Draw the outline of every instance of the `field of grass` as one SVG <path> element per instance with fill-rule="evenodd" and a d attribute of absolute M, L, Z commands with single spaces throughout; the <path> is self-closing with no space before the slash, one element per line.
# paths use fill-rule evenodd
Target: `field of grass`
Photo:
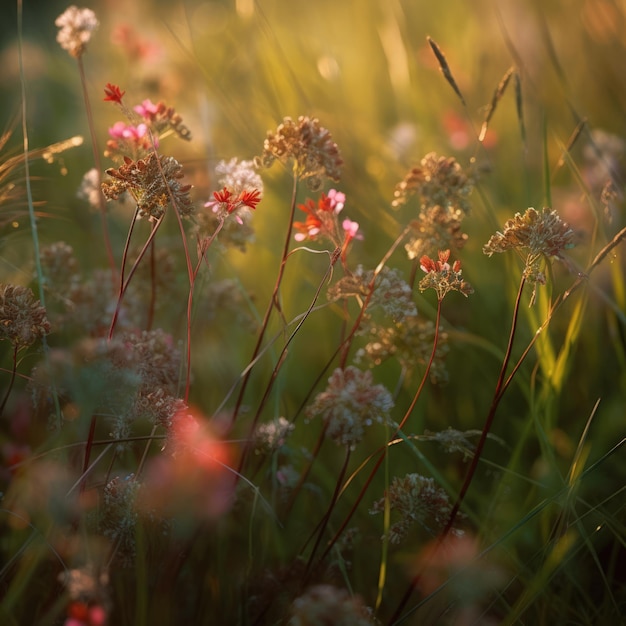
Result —
<path fill-rule="evenodd" d="M 86 7 L 18 2 L 3 22 L 0 55 L 0 389 L 0 625 L 292 624 L 598 625 L 620 623 L 626 613 L 626 462 L 626 202 L 626 3 L 620 0 L 426 2 L 422 0 L 175 0 L 95 0 Z"/>

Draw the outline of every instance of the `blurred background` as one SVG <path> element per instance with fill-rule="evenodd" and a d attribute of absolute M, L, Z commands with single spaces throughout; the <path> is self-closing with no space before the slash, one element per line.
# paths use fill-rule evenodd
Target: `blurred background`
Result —
<path fill-rule="evenodd" d="M 475 293 L 467 300 L 453 293 L 444 301 L 444 323 L 450 338 L 448 387 L 430 389 L 420 401 L 409 430 L 481 429 L 506 344 L 521 265 L 513 254 L 486 258 L 481 247 L 514 213 L 549 204 L 576 230 L 577 247 L 568 252 L 568 264 L 554 265 L 552 295 L 562 292 L 626 223 L 623 203 L 626 124 L 626 0 L 446 0 L 303 0 L 143 1 L 100 0 L 88 3 L 101 22 L 82 60 L 101 154 L 110 128 L 121 117 L 119 109 L 103 100 L 105 83 L 119 84 L 129 107 L 147 98 L 173 105 L 193 134 L 191 143 L 168 137 L 160 149 L 182 163 L 197 203 L 209 201 L 215 184 L 214 167 L 222 159 L 251 159 L 262 152 L 264 136 L 287 116 L 312 115 L 331 131 L 346 164 L 339 189 L 347 195 L 345 215 L 359 223 L 364 239 L 353 243 L 351 261 L 373 269 L 412 216 L 410 207 L 391 209 L 395 184 L 428 152 L 454 157 L 476 180 L 471 213 L 464 223 L 470 239 L 458 256 Z M 551 485 L 548 467 L 565 474 L 596 400 L 602 399 L 592 429 L 590 460 L 600 458 L 623 436 L 626 386 L 624 251 L 618 246 L 593 275 L 585 292 L 586 304 L 578 311 L 574 296 L 553 319 L 548 338 L 528 359 L 502 404 L 493 432 L 503 442 L 488 446 L 487 455 L 494 468 L 473 498 L 488 506 L 491 486 L 511 459 L 511 450 L 532 421 L 538 432 L 509 468 Z M 33 192 L 43 244 L 61 240 L 71 243 L 84 274 L 106 266 L 100 219 L 77 194 L 83 175 L 94 165 L 78 65 L 56 42 L 55 18 L 67 8 L 66 2 L 23 2 L 22 41 L 26 119 L 31 150 L 81 135 L 85 142 L 50 159 L 31 162 Z M 255 242 L 245 251 L 214 252 L 197 288 L 192 400 L 210 416 L 246 364 L 256 337 L 244 323 L 223 330 L 219 306 L 205 298 L 203 289 L 216 280 L 235 277 L 253 313 L 266 309 L 285 235 L 291 185 L 289 172 L 277 164 L 263 173 L 266 195 L 254 214 Z M 336 347 L 343 320 L 325 310 L 309 320 L 291 350 L 269 413 L 273 416 L 294 414 Z M 22 145 L 20 83 L 16 8 L 3 8 L 0 57 L 0 114 L 3 128 L 12 132 L 2 156 L 19 153 Z M 33 281 L 33 252 L 24 194 L 0 209 L 0 281 L 24 284 Z M 287 320 L 306 310 L 326 269 L 327 257 L 301 254 L 291 257 L 282 292 Z M 183 339 L 188 286 L 182 253 L 173 255 L 175 272 L 158 313 L 158 324 Z M 573 314 L 583 315 L 560 387 L 548 392 L 550 353 L 562 350 Z M 585 485 L 600 499 L 624 488 L 625 468 L 611 458 Z M 399 385 L 399 367 L 389 362 L 376 370 L 375 377 L 397 390 L 396 406 L 408 406 L 421 372 Z M 120 258 L 132 213 L 128 207 L 111 207 L 109 220 L 115 257 Z M 535 308 L 522 310 L 516 355 L 520 354 L 542 320 L 547 298 Z M 512 80 L 498 102 L 483 143 L 477 137 L 496 88 L 509 68 L 515 67 L 520 79 L 518 94 Z M 436 41 L 463 96 L 463 104 L 443 76 L 427 37 Z M 158 240 L 173 251 L 180 250 L 180 236 L 174 219 L 165 222 Z M 432 459 L 457 485 L 464 466 L 434 452 Z M 500 509 L 501 518 L 520 519 L 518 491 L 526 493 L 528 483 L 508 491 L 510 509 Z M 609 177 L 617 183 L 618 198 L 609 211 L 601 202 L 601 189 Z M 433 318 L 435 308 L 432 294 L 415 294 L 420 314 Z M 389 263 L 409 276 L 411 265 L 400 247 Z M 268 369 L 251 382 L 250 397 L 264 389 Z M 311 448 L 313 437 L 297 430 L 296 441 Z M 329 486 L 337 458 L 329 453 Z M 312 195 L 301 185 L 298 202 Z M 407 470 L 415 467 L 414 457 L 403 459 Z M 4 350 L 3 367 L 10 367 L 9 352 Z M 18 174 L 12 182 L 24 186 Z"/>

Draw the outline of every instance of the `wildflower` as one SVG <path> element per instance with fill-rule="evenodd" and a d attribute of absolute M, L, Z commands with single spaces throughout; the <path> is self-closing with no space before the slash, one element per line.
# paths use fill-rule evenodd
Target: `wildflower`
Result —
<path fill-rule="evenodd" d="M 106 147 L 104 152 L 105 156 L 112 158 L 130 153 L 134 156 L 141 154 L 145 154 L 152 149 L 154 141 L 154 148 L 158 148 L 158 138 L 150 135 L 147 125 L 144 123 L 133 125 L 119 121 L 107 130 L 111 139 L 107 140 Z"/>
<path fill-rule="evenodd" d="M 203 205 L 209 211 L 199 211 L 196 217 L 196 226 L 195 233 L 199 241 L 208 240 L 215 234 L 216 230 L 220 227 L 220 244 L 225 245 L 232 245 L 245 252 L 247 243 L 254 239 L 254 231 L 250 224 L 252 216 L 251 209 L 255 209 L 263 195 L 263 181 L 256 171 L 256 167 L 253 161 L 240 161 L 234 158 L 227 162 L 223 160 L 218 163 L 215 170 L 218 175 L 218 183 L 222 186 L 222 190 L 213 194 L 213 199 Z M 226 220 L 227 215 L 234 215 L 235 220 Z"/>
<path fill-rule="evenodd" d="M 76 281 L 79 270 L 79 266 L 72 247 L 65 242 L 60 241 L 42 247 L 40 251 L 40 258 L 42 267 L 45 271 L 44 273 L 48 281 L 54 286 L 55 290 L 65 291 L 69 288 L 70 284 Z"/>
<path fill-rule="evenodd" d="M 336 246 L 340 245 L 343 240 L 336 217 L 344 207 L 346 195 L 332 188 L 327 195 L 322 193 L 316 204 L 310 197 L 304 204 L 299 204 L 298 208 L 306 214 L 306 220 L 302 222 L 298 221 L 294 222 L 294 228 L 299 231 L 294 237 L 298 242 L 307 239 L 314 239 L 319 236 L 328 239 Z"/>
<path fill-rule="evenodd" d="M 362 371 L 352 365 L 344 369 L 337 368 L 329 378 L 326 390 L 318 394 L 306 411 L 308 417 L 320 416 L 326 423 L 326 435 L 332 439 L 339 445 L 345 445 L 353 450 L 362 439 L 365 428 L 376 422 L 385 423 L 394 404 L 391 395 L 383 385 L 373 385 L 371 371 Z"/>
<path fill-rule="evenodd" d="M 461 293 L 466 297 L 473 292 L 473 287 L 462 278 L 461 264 L 459 260 L 455 261 L 452 267 L 447 263 L 451 252 L 448 250 L 444 251 L 439 251 L 439 259 L 436 261 L 427 256 L 423 256 L 420 260 L 420 267 L 427 274 L 419 283 L 420 292 L 430 288 L 435 289 L 439 301 L 443 300 L 446 294 L 451 291 L 457 291 Z"/>
<path fill-rule="evenodd" d="M 102 183 L 102 189 L 105 196 L 108 200 L 117 199 L 125 191 L 129 191 L 133 196 L 137 204 L 138 218 L 147 217 L 152 221 L 160 219 L 164 214 L 166 207 L 173 201 L 176 209 L 181 216 L 189 216 L 193 211 L 193 205 L 189 196 L 190 185 L 181 185 L 180 181 L 183 177 L 182 166 L 175 158 L 163 155 L 158 158 L 154 153 L 150 153 L 146 158 L 135 161 L 128 157 L 124 157 L 124 163 L 119 169 L 111 168 L 105 171 L 113 179 Z"/>
<path fill-rule="evenodd" d="M 36 300 L 33 293 L 29 288 L 7 284 L 0 284 L 0 340 L 9 340 L 17 350 L 26 347 L 50 333 L 50 324 L 47 318 L 46 311 L 39 300 Z"/>
<path fill-rule="evenodd" d="M 109 602 L 109 574 L 105 571 L 98 571 L 96 567 L 91 563 L 78 568 L 73 568 L 59 574 L 59 580 L 65 587 L 71 602 L 68 608 L 68 616 L 79 619 L 88 624 L 104 624 L 105 621 L 100 622 L 95 619 Z"/>
<path fill-rule="evenodd" d="M 370 626 L 376 623 L 371 611 L 363 603 L 361 597 L 353 595 L 346 590 L 335 587 L 331 585 L 319 584 L 308 588 L 305 593 L 294 600 L 291 607 L 291 618 L 288 623 L 289 626 L 323 626 L 329 624 L 337 626 Z"/>
<path fill-rule="evenodd" d="M 134 475 L 130 474 L 124 478 L 116 477 L 110 480 L 104 487 L 102 515 L 100 523 L 102 533 L 116 544 L 116 558 L 120 560 L 123 565 L 130 566 L 134 560 L 136 552 L 136 524 L 138 520 L 138 514 L 136 505 L 138 494 L 141 484 L 136 480 Z"/>
<path fill-rule="evenodd" d="M 122 98 L 126 92 L 120 90 L 119 86 L 109 83 L 107 83 L 104 90 L 105 92 L 105 96 L 104 101 L 109 101 L 117 103 L 122 105 Z"/>
<path fill-rule="evenodd" d="M 377 365 L 390 358 L 395 358 L 407 373 L 411 372 L 417 367 L 425 368 L 429 362 L 435 337 L 435 325 L 431 320 L 427 320 L 414 316 L 407 316 L 391 325 L 384 325 L 372 324 L 366 335 L 368 339 L 368 343 L 357 351 L 354 362 L 358 364 L 368 361 L 372 366 Z M 435 355 L 430 367 L 429 376 L 433 385 L 445 385 L 448 381 L 448 373 L 446 367 L 446 357 L 449 351 L 448 334 L 440 325 L 437 337 L 437 345 Z"/>
<path fill-rule="evenodd" d="M 191 133 L 187 126 L 184 125 L 181 115 L 177 113 L 175 109 L 161 101 L 155 104 L 146 98 L 141 105 L 134 106 L 134 111 L 151 127 L 156 134 L 160 134 L 168 130 L 174 131 L 180 138 L 188 141 L 191 140 Z"/>
<path fill-rule="evenodd" d="M 537 284 L 545 284 L 546 280 L 541 264 L 551 257 L 562 259 L 562 251 L 574 246 L 574 231 L 566 222 L 562 221 L 557 212 L 549 208 L 543 208 L 541 212 L 529 207 L 523 215 L 516 213 L 514 217 L 506 222 L 503 232 L 496 232 L 483 247 L 483 252 L 488 256 L 511 249 L 518 251 L 528 250 L 523 273 L 524 278 L 533 284 L 533 292 L 530 301 L 530 307 L 534 303 Z"/>
<path fill-rule="evenodd" d="M 326 239 L 336 248 L 341 249 L 341 257 L 344 265 L 349 244 L 354 239 L 363 239 L 359 231 L 359 224 L 349 219 L 344 219 L 340 224 L 338 216 L 344 207 L 346 198 L 344 193 L 332 189 L 326 194 L 322 193 L 316 204 L 310 197 L 304 204 L 299 204 L 298 208 L 306 214 L 305 222 L 295 221 L 293 225 L 297 232 L 294 236 L 296 241 Z"/>
<path fill-rule="evenodd" d="M 368 304 L 368 315 L 379 309 L 396 323 L 417 315 L 417 309 L 412 296 L 412 289 L 403 278 L 399 270 L 385 267 L 375 277 L 374 288 Z M 328 300 L 337 300 L 342 298 L 355 297 L 361 304 L 369 294 L 374 276 L 374 270 L 365 270 L 361 264 L 353 271 L 349 272 L 329 289 L 327 294 Z"/>
<path fill-rule="evenodd" d="M 523 215 L 516 213 L 513 219 L 508 220 L 505 224 L 503 232 L 498 232 L 490 238 L 483 248 L 483 252 L 489 256 L 511 249 L 517 250 L 528 249 L 532 257 L 539 256 L 560 258 L 562 250 L 573 247 L 574 232 L 567 223 L 563 222 L 555 210 L 548 208 L 543 208 L 541 212 L 529 207 Z"/>
<path fill-rule="evenodd" d="M 212 209 L 214 213 L 225 215 L 233 213 L 244 206 L 254 210 L 261 199 L 260 191 L 256 190 L 245 190 L 236 195 L 225 187 L 220 191 L 213 192 L 214 200 L 206 203 L 204 206 Z"/>
<path fill-rule="evenodd" d="M 146 416 L 153 424 L 162 426 L 168 432 L 171 427 L 176 414 L 188 408 L 184 401 L 181 399 L 169 394 L 164 387 L 158 387 L 152 391 L 148 387 L 144 387 L 143 393 L 138 393 L 133 410 L 134 416 Z"/>
<path fill-rule="evenodd" d="M 66 11 L 56 18 L 55 25 L 60 29 L 57 35 L 57 41 L 63 49 L 67 50 L 70 55 L 75 58 L 80 58 L 85 51 L 87 45 L 91 38 L 92 32 L 98 28 L 99 24 L 95 14 L 92 10 L 85 8 L 78 8 L 73 5 L 66 9 Z"/>
<path fill-rule="evenodd" d="M 462 452 L 464 459 L 472 457 L 474 453 L 475 446 L 470 442 L 469 438 L 473 436 L 480 436 L 481 430 L 469 430 L 465 432 L 450 428 L 437 432 L 431 432 L 426 430 L 420 439 L 424 441 L 434 441 L 438 443 L 446 453 Z"/>
<path fill-rule="evenodd" d="M 99 210 L 102 191 L 100 185 L 100 178 L 98 170 L 96 168 L 92 168 L 84 174 L 79 188 L 76 195 L 79 198 L 87 201 L 91 209 L 95 210 Z"/>
<path fill-rule="evenodd" d="M 461 225 L 464 215 L 461 210 L 450 210 L 438 205 L 436 205 L 422 210 L 416 219 L 410 221 L 411 235 L 409 240 L 404 247 L 410 260 L 417 259 L 426 254 L 430 254 L 435 251 L 449 248 L 462 249 L 469 237 L 461 229 Z"/>
<path fill-rule="evenodd" d="M 271 422 L 259 425 L 255 430 L 253 436 L 255 443 L 255 454 L 271 454 L 283 446 L 287 438 L 296 427 L 284 417 L 280 416 L 278 419 Z"/>
<path fill-rule="evenodd" d="M 406 537 L 412 527 L 416 522 L 432 533 L 443 528 L 448 521 L 452 508 L 449 498 L 445 491 L 436 485 L 433 478 L 428 478 L 416 473 L 411 473 L 402 478 L 395 477 L 385 493 L 385 497 L 375 502 L 370 510 L 370 515 L 384 512 L 386 499 L 391 509 L 400 515 L 400 520 L 391 525 L 389 529 L 389 539 L 391 543 L 398 544 Z M 454 534 L 462 534 L 462 531 L 452 529 Z"/>
<path fill-rule="evenodd" d="M 258 172 L 254 161 L 246 160 L 239 161 L 235 156 L 229 161 L 221 160 L 214 169 L 218 177 L 218 182 L 220 186 L 230 188 L 235 195 L 239 194 L 243 191 L 249 191 L 256 190 L 262 198 L 264 189 L 262 179 Z"/>
<path fill-rule="evenodd" d="M 420 166 L 412 168 L 401 182 L 396 187 L 392 204 L 395 209 L 406 204 L 412 196 L 417 196 L 422 209 L 435 206 L 439 206 L 452 212 L 459 211 L 463 214 L 467 214 L 470 209 L 468 198 L 472 191 L 473 185 L 470 179 L 466 176 L 458 162 L 453 157 L 442 157 L 433 152 L 426 155 L 421 161 Z"/>
<path fill-rule="evenodd" d="M 591 189 L 596 192 L 606 185 L 607 180 L 613 180 L 619 185 L 624 179 L 625 173 L 626 142 L 620 137 L 600 129 L 593 129 L 591 133 L 591 142 L 585 146 L 583 153 L 585 164 L 583 171 L 584 178 Z"/>
<path fill-rule="evenodd" d="M 295 122 L 289 117 L 285 117 L 275 132 L 268 132 L 264 144 L 263 153 L 259 160 L 264 167 L 270 167 L 274 160 L 284 162 L 293 161 L 293 174 L 300 179 L 306 179 L 308 187 L 313 191 L 319 189 L 325 177 L 338 183 L 343 162 L 337 146 L 332 140 L 331 134 L 326 128 L 322 127 L 317 119 L 301 116 Z"/>

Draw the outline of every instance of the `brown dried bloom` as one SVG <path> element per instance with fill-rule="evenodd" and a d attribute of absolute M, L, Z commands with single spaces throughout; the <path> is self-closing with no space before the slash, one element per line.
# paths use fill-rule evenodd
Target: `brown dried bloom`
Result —
<path fill-rule="evenodd" d="M 115 558 L 124 566 L 128 567 L 133 563 L 136 553 L 136 525 L 139 517 L 136 504 L 140 487 L 140 483 L 136 481 L 134 475 L 130 474 L 127 478 L 116 477 L 109 481 L 104 489 L 102 512 L 100 523 L 102 533 L 116 544 Z"/>
<path fill-rule="evenodd" d="M 411 221 L 411 237 L 404 247 L 409 259 L 413 260 L 427 254 L 431 254 L 435 251 L 452 248 L 459 250 L 464 246 L 468 238 L 467 234 L 461 231 L 461 223 L 465 214 L 459 209 L 448 209 L 438 205 L 427 207 L 422 210 L 416 219 Z"/>
<path fill-rule="evenodd" d="M 496 232 L 483 248 L 483 252 L 489 256 L 511 249 L 517 250 L 528 249 L 531 256 L 560 257 L 563 250 L 574 246 L 574 232 L 567 223 L 561 220 L 556 210 L 544 207 L 541 212 L 529 207 L 524 214 L 516 213 L 513 219 L 508 220 L 505 224 L 503 232 Z"/>
<path fill-rule="evenodd" d="M 16 349 L 27 347 L 50 332 L 50 324 L 47 318 L 45 309 L 39 300 L 36 300 L 33 293 L 29 288 L 7 284 L 0 284 L 0 340 L 9 340 Z"/>
<path fill-rule="evenodd" d="M 451 267 L 448 262 L 450 254 L 450 250 L 439 251 L 439 259 L 436 261 L 424 255 L 420 260 L 420 267 L 426 274 L 419 283 L 420 292 L 430 288 L 434 289 L 437 293 L 438 300 L 441 301 L 449 291 L 457 291 L 461 293 L 466 297 L 474 292 L 472 286 L 462 278 L 461 264 L 459 260 L 455 261 Z"/>
<path fill-rule="evenodd" d="M 396 322 L 400 322 L 407 318 L 417 316 L 417 309 L 412 296 L 412 289 L 403 278 L 399 270 L 391 268 L 385 266 L 376 277 L 373 292 L 368 307 L 369 314 L 379 308 L 387 316 Z M 374 276 L 374 270 L 365 270 L 360 264 L 355 271 L 347 274 L 329 288 L 327 295 L 330 300 L 336 300 L 341 298 L 354 297 L 362 304 L 371 289 L 370 285 Z"/>
<path fill-rule="evenodd" d="M 138 217 L 147 217 L 152 221 L 160 219 L 163 215 L 167 206 L 173 198 L 176 209 L 182 217 L 192 215 L 194 209 L 189 194 L 192 185 L 181 185 L 180 181 L 183 177 L 182 166 L 177 160 L 172 157 L 161 155 L 158 162 L 154 153 L 150 153 L 145 159 L 134 161 L 128 157 L 124 158 L 124 164 L 117 169 L 113 168 L 107 169 L 106 173 L 113 179 L 102 182 L 102 189 L 107 200 L 116 200 L 123 192 L 128 191 L 132 194 L 137 203 Z"/>
<path fill-rule="evenodd" d="M 401 518 L 389 528 L 389 539 L 391 543 L 398 544 L 407 536 L 412 527 L 416 522 L 423 526 L 429 533 L 434 533 L 445 527 L 453 508 L 445 491 L 437 486 L 433 478 L 428 478 L 416 473 L 411 473 L 402 478 L 395 477 L 385 493 L 385 497 L 374 503 L 369 514 L 383 513 L 385 509 L 385 501 L 389 500 L 390 509 L 397 512 Z M 463 532 L 453 528 L 452 533 L 459 535 Z"/>
<path fill-rule="evenodd" d="M 307 417 L 312 418 L 319 415 L 326 423 L 326 435 L 340 445 L 345 445 L 352 449 L 362 440 L 365 428 L 374 422 L 383 423 L 389 419 L 389 413 L 394 404 L 390 392 L 382 385 L 373 385 L 371 370 L 362 371 L 352 365 L 344 369 L 337 368 L 329 378 L 326 390 L 318 394 L 313 402 L 306 410 Z"/>
<path fill-rule="evenodd" d="M 468 213 L 470 209 L 468 198 L 473 188 L 471 180 L 466 176 L 458 162 L 452 157 L 441 157 L 433 152 L 426 155 L 421 161 L 420 166 L 412 168 L 405 177 L 396 187 L 392 204 L 395 209 L 407 203 L 410 198 L 417 195 L 422 208 L 438 206 L 453 212 L 459 211 L 464 214 Z"/>
<path fill-rule="evenodd" d="M 92 32 L 98 28 L 99 24 L 95 14 L 92 10 L 85 8 L 78 8 L 72 5 L 55 20 L 55 25 L 60 28 L 57 37 L 57 41 L 63 49 L 67 50 L 70 55 L 75 58 L 80 58 L 85 51 L 87 45 L 91 38 Z"/>
<path fill-rule="evenodd" d="M 372 614 L 371 610 L 366 607 L 359 596 L 354 596 L 346 590 L 324 584 L 309 587 L 306 592 L 294 600 L 291 607 L 291 618 L 288 622 L 289 626 L 324 626 L 330 624 L 337 626 L 370 626 L 377 623 Z"/>
<path fill-rule="evenodd" d="M 521 253 L 524 249 L 528 250 L 525 260 L 523 277 L 533 285 L 533 291 L 529 306 L 534 304 L 537 284 L 545 284 L 546 280 L 541 263 L 552 257 L 562 259 L 562 251 L 574 246 L 574 232 L 566 222 L 562 221 L 558 214 L 555 210 L 544 207 L 541 212 L 529 207 L 523 215 L 516 213 L 514 217 L 506 222 L 503 232 L 496 232 L 483 247 L 483 252 L 489 256 L 511 249 Z"/>
<path fill-rule="evenodd" d="M 322 127 L 317 119 L 304 116 L 300 116 L 295 123 L 290 117 L 285 117 L 275 132 L 268 131 L 262 155 L 259 160 L 264 167 L 269 167 L 277 159 L 284 163 L 293 159 L 293 169 L 294 175 L 301 179 L 306 179 L 308 187 L 314 191 L 319 189 L 325 177 L 339 183 L 343 161 L 340 155 L 338 147 L 332 140 L 331 134 L 326 128 Z"/>
<path fill-rule="evenodd" d="M 368 360 L 372 366 L 377 365 L 391 358 L 395 358 L 401 365 L 406 372 L 412 372 L 417 367 L 425 368 L 430 358 L 436 333 L 435 324 L 430 320 L 422 319 L 416 316 L 411 316 L 389 327 L 374 325 L 369 329 L 367 336 L 369 340 L 366 345 L 358 350 L 355 356 L 355 363 L 360 364 Z M 449 350 L 448 335 L 440 325 L 438 335 L 437 346 L 434 358 L 430 368 L 429 377 L 433 384 L 442 385 L 448 383 L 448 375 L 445 360 Z"/>

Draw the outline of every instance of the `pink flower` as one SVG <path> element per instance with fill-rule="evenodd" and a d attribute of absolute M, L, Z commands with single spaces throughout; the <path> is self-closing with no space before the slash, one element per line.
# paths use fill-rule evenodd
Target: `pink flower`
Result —
<path fill-rule="evenodd" d="M 326 197 L 327 200 L 330 205 L 331 209 L 338 214 L 344 207 L 345 202 L 346 198 L 345 194 L 334 189 L 330 189 Z"/>
<path fill-rule="evenodd" d="M 346 239 L 350 240 L 355 238 L 362 239 L 362 235 L 358 234 L 359 227 L 358 223 L 349 219 L 345 219 L 342 223 L 342 227 L 346 234 Z"/>
<path fill-rule="evenodd" d="M 134 107 L 134 111 L 146 119 L 149 120 L 153 119 L 158 112 L 158 105 L 154 104 L 150 99 L 145 99 L 141 104 Z"/>
<path fill-rule="evenodd" d="M 147 125 L 142 123 L 136 126 L 129 125 L 118 120 L 109 130 L 109 135 L 114 138 L 124 139 L 132 141 L 141 139 L 147 134 Z"/>

